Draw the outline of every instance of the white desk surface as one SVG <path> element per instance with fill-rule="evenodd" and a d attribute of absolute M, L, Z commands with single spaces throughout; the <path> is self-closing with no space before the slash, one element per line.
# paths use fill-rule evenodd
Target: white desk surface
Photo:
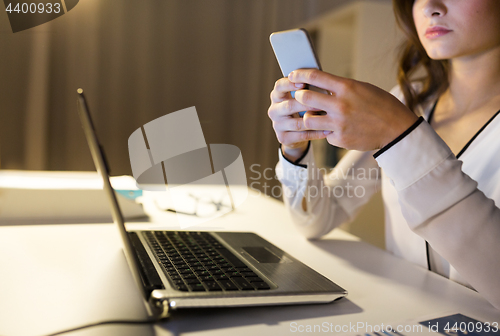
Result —
<path fill-rule="evenodd" d="M 393 256 L 340 230 L 335 230 L 319 241 L 308 241 L 296 232 L 282 203 L 271 198 L 252 192 L 241 208 L 209 223 L 227 231 L 254 231 L 348 290 L 348 297 L 331 304 L 266 307 L 195 309 L 175 312 L 169 321 L 155 326 L 102 326 L 72 333 L 68 335 L 253 335 L 289 335 L 299 333 L 291 331 L 291 323 L 295 322 L 299 325 L 317 325 L 325 322 L 341 325 L 361 322 L 374 325 L 418 319 L 423 316 L 459 312 L 482 321 L 500 321 L 500 313 L 476 292 Z M 41 335 L 95 322 L 114 319 L 143 319 L 147 316 L 139 291 L 135 286 L 123 255 L 117 230 L 112 224 L 74 224 L 70 225 L 33 225 L 0 227 L 0 336 Z M 178 229 L 175 224 L 170 226 L 148 223 L 133 223 L 130 228 Z"/>

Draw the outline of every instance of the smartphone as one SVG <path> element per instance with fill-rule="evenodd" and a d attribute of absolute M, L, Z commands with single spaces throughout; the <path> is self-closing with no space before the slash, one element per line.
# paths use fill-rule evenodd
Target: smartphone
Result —
<path fill-rule="evenodd" d="M 321 70 L 320 64 L 315 52 L 308 32 L 305 29 L 301 28 L 272 33 L 270 36 L 270 42 L 284 77 L 288 77 L 291 72 L 298 69 L 312 68 Z M 326 94 L 331 94 L 327 91 L 308 84 L 304 89 L 307 89 Z M 306 111 L 303 111 L 298 113 L 302 117 Z M 324 110 L 320 112 L 316 114 L 325 114 Z M 293 98 L 294 96 L 295 90 L 291 93 Z"/>

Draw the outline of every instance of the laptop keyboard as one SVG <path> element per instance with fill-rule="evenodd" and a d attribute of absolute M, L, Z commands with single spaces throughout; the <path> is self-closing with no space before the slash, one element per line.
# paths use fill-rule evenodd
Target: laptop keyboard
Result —
<path fill-rule="evenodd" d="M 223 291 L 244 291 L 269 290 L 270 286 L 216 239 L 207 232 L 165 231 L 148 231 L 144 234 L 159 263 L 164 267 L 165 272 L 168 276 L 172 287 L 180 291 L 204 292 Z"/>

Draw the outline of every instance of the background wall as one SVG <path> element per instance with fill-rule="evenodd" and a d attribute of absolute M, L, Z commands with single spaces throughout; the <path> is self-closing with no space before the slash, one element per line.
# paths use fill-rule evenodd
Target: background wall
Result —
<path fill-rule="evenodd" d="M 294 27 L 345 2 L 328 0 L 159 0 L 137 1 L 109 0 L 82 0 L 75 8 L 60 18 L 37 27 L 12 34 L 5 10 L 0 11 L 0 138 L 1 168 L 9 169 L 90 170 L 94 169 L 76 114 L 76 89 L 82 87 L 86 91 L 91 111 L 95 117 L 96 127 L 108 157 L 113 175 L 131 174 L 127 144 L 128 136 L 141 125 L 165 114 L 193 105 L 197 108 L 207 143 L 227 143 L 236 145 L 241 149 L 249 177 L 259 177 L 248 168 L 256 163 L 253 170 L 261 172 L 276 165 L 278 144 L 268 117 L 269 94 L 275 82 L 281 75 L 268 40 L 271 32 Z"/>

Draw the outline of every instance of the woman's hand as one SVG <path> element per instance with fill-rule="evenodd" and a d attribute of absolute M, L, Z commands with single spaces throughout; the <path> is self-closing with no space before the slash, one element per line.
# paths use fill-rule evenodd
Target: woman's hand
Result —
<path fill-rule="evenodd" d="M 295 101 L 302 106 L 308 106 L 307 109 L 324 110 L 326 115 L 305 114 L 302 122 L 304 129 L 329 130 L 333 132 L 326 137 L 329 143 L 339 147 L 364 151 L 378 149 L 384 147 L 410 127 L 418 118 L 415 114 L 390 93 L 370 84 L 336 76 L 314 69 L 302 69 L 294 71 L 289 75 L 287 87 L 298 84 L 306 83 L 330 91 L 331 95 L 324 94 L 307 90 L 298 90 L 295 94 Z"/>
<path fill-rule="evenodd" d="M 299 158 L 304 152 L 307 146 L 309 140 L 320 139 L 324 138 L 332 132 L 327 131 L 325 133 L 321 128 L 313 130 L 307 128 L 304 124 L 304 119 L 298 115 L 298 112 L 307 111 L 304 116 L 308 115 L 312 115 L 312 111 L 318 111 L 320 110 L 303 105 L 291 96 L 291 91 L 301 90 L 306 86 L 300 83 L 296 84 L 290 82 L 288 78 L 282 78 L 276 82 L 270 96 L 271 100 L 271 104 L 268 110 L 268 114 L 273 123 L 273 127 L 275 131 L 278 141 L 282 144 L 282 149 L 284 156 L 293 161 Z"/>

